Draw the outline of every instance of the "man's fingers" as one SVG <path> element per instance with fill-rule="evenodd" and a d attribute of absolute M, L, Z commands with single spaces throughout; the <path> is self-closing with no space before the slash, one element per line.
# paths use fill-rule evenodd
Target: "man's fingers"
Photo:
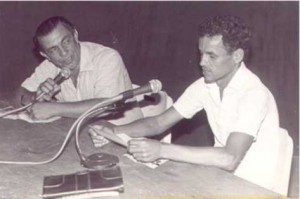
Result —
<path fill-rule="evenodd" d="M 31 107 L 29 107 L 26 109 L 26 113 L 30 116 L 31 112 Z"/>
<path fill-rule="evenodd" d="M 45 94 L 43 97 L 44 100 L 49 101 L 50 101 L 52 97 L 51 96 L 53 95 Z"/>
<path fill-rule="evenodd" d="M 33 119 L 35 119 L 34 111 L 33 111 L 31 107 L 29 107 L 26 111 L 28 116 Z"/>
<path fill-rule="evenodd" d="M 56 84 L 54 80 L 50 78 L 49 78 L 45 81 L 52 85 L 55 85 Z"/>
<path fill-rule="evenodd" d="M 59 91 L 60 90 L 60 86 L 56 84 L 54 85 L 53 94 Z"/>
<path fill-rule="evenodd" d="M 47 81 L 43 83 L 43 84 L 40 88 L 41 91 L 47 94 L 48 93 L 49 93 L 54 90 L 54 85 L 52 85 L 48 82 Z"/>
<path fill-rule="evenodd" d="M 49 101 L 51 100 L 53 95 L 60 90 L 60 86 L 55 83 L 53 79 L 49 78 L 47 80 L 40 85 L 38 89 L 36 97 L 37 96 L 39 96 L 43 95 L 42 98 L 39 99 L 39 101 Z"/>
<path fill-rule="evenodd" d="M 148 154 L 143 152 L 139 152 L 137 153 L 133 153 L 132 156 L 137 160 L 143 162 L 147 162 L 151 161 L 151 157 L 150 154 Z"/>
<path fill-rule="evenodd" d="M 53 79 L 49 78 L 47 80 L 42 83 L 41 84 L 39 88 L 40 91 L 45 93 L 49 93 L 53 91 L 58 89 L 59 88 L 58 84 L 57 86 Z"/>
<path fill-rule="evenodd" d="M 129 141 L 128 144 L 128 151 L 131 153 L 143 153 L 144 151 L 144 150 L 141 144 L 141 140 L 137 140 L 133 139 Z"/>

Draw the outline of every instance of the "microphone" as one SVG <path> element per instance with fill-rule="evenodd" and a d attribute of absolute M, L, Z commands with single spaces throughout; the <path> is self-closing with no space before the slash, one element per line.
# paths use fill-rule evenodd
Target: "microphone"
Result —
<path fill-rule="evenodd" d="M 59 74 L 54 78 L 54 82 L 59 85 L 65 80 L 69 78 L 71 74 L 71 73 L 70 69 L 66 68 L 62 68 Z"/>
<path fill-rule="evenodd" d="M 56 84 L 59 85 L 64 81 L 70 77 L 71 75 L 71 70 L 67 68 L 62 68 L 59 74 L 53 79 Z M 40 95 L 35 98 L 34 102 L 38 101 L 45 93 L 43 91 Z"/>
<path fill-rule="evenodd" d="M 153 93 L 157 93 L 162 90 L 162 85 L 160 81 L 155 79 L 150 81 L 145 85 L 131 90 L 130 90 L 123 92 L 113 97 L 107 99 L 94 106 L 92 109 L 102 108 L 120 101 L 124 101 L 138 95 L 145 94 L 150 92 Z"/>
<path fill-rule="evenodd" d="M 155 79 L 154 80 L 150 80 L 146 85 L 139 87 L 138 88 L 126 91 L 120 94 L 116 97 L 122 98 L 119 100 L 126 100 L 142 94 L 145 94 L 150 92 L 153 93 L 158 93 L 162 88 L 162 84 L 159 80 Z"/>
<path fill-rule="evenodd" d="M 91 115 L 96 113 L 97 114 L 103 113 L 106 111 L 103 107 L 108 107 L 108 105 L 110 105 L 120 101 L 124 101 L 138 95 L 145 94 L 150 92 L 154 93 L 158 93 L 162 89 L 162 85 L 160 81 L 158 80 L 151 80 L 145 85 L 138 88 L 126 91 L 117 95 L 116 96 L 103 101 L 93 107 L 80 116 L 81 120 L 77 124 L 77 128 L 79 130 L 78 125 L 80 126 L 82 121 L 86 118 L 95 116 L 96 115 L 91 116 Z M 79 146 L 78 135 L 79 131 L 77 130 L 76 130 L 75 139 L 75 147 L 81 161 L 81 164 L 85 167 L 91 169 L 101 169 L 109 167 L 116 165 L 119 161 L 118 157 L 114 155 L 105 153 L 99 153 L 93 154 L 87 157 L 83 154 L 82 154 L 80 149 Z M 101 112 L 94 112 L 98 110 Z"/>

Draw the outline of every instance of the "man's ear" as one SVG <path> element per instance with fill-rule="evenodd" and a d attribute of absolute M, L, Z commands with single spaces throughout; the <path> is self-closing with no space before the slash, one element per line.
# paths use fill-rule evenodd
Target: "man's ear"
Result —
<path fill-rule="evenodd" d="M 40 55 L 45 58 L 49 60 L 49 58 L 44 52 L 40 51 L 39 50 Z"/>
<path fill-rule="evenodd" d="M 79 39 L 78 32 L 75 28 L 74 33 L 74 37 L 76 42 L 78 43 L 79 41 L 78 37 Z"/>
<path fill-rule="evenodd" d="M 233 54 L 233 58 L 236 63 L 241 63 L 239 62 L 243 61 L 244 57 L 244 50 L 240 48 L 239 48 L 235 50 Z"/>

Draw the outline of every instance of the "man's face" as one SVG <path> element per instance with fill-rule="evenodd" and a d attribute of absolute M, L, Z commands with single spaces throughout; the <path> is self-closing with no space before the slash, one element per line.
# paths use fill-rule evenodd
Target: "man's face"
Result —
<path fill-rule="evenodd" d="M 68 29 L 63 25 L 59 23 L 52 32 L 44 36 L 38 38 L 39 43 L 41 48 L 41 54 L 55 65 L 60 68 L 66 67 L 73 71 L 76 69 L 79 69 L 80 59 L 80 46 L 78 42 L 78 35 L 77 31 L 72 31 Z"/>
<path fill-rule="evenodd" d="M 206 36 L 199 38 L 199 49 L 201 54 L 201 58 L 200 65 L 203 71 L 203 75 L 206 83 L 212 83 L 216 82 L 220 86 L 225 87 L 230 80 L 234 74 L 238 67 L 238 63 L 234 57 L 234 52 L 228 52 L 225 47 L 223 43 L 222 36 L 220 35 L 210 37 Z"/>

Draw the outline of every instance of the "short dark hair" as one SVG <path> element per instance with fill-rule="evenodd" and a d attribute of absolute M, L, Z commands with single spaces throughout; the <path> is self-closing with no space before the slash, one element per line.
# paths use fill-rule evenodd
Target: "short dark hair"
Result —
<path fill-rule="evenodd" d="M 68 20 L 64 17 L 60 16 L 55 16 L 50 18 L 49 18 L 44 21 L 40 24 L 36 30 L 33 40 L 34 45 L 37 50 L 41 50 L 40 47 L 39 43 L 38 38 L 46 35 L 50 33 L 58 24 L 62 24 L 63 25 L 68 29 L 72 31 L 76 30 L 75 29 L 75 26 Z"/>
<path fill-rule="evenodd" d="M 199 25 L 199 38 L 206 36 L 211 37 L 211 36 L 222 35 L 223 42 L 228 51 L 232 52 L 238 48 L 242 48 L 245 52 L 245 54 L 248 54 L 249 48 L 249 41 L 252 36 L 251 30 L 248 26 L 244 24 L 240 18 L 233 16 L 215 16 L 210 18 L 209 18 L 205 21 Z"/>

